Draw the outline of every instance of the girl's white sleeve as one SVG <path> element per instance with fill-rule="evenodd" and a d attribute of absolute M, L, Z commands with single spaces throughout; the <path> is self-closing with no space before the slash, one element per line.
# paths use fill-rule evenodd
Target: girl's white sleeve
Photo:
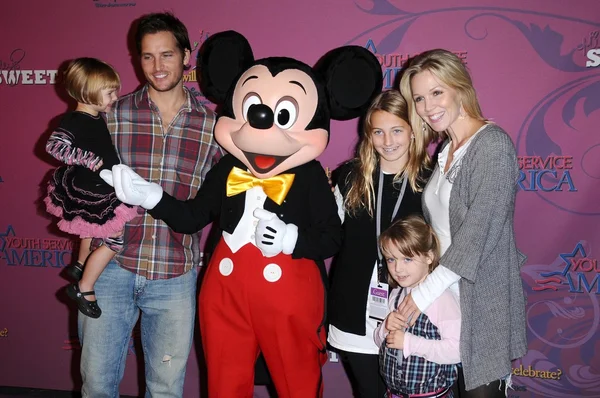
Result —
<path fill-rule="evenodd" d="M 414 302 L 421 312 L 425 312 L 434 301 L 439 298 L 446 289 L 460 280 L 460 276 L 449 269 L 440 264 L 435 269 L 422 283 L 411 291 L 411 295 Z"/>

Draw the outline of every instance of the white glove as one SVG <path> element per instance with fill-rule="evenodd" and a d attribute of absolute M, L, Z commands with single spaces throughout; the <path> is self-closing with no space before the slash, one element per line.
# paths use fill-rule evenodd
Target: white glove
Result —
<path fill-rule="evenodd" d="M 131 205 L 138 205 L 148 210 L 153 209 L 162 198 L 163 190 L 161 186 L 155 183 L 148 182 L 141 177 L 126 165 L 120 164 L 113 166 L 112 171 L 104 170 L 100 171 L 100 176 L 105 182 L 114 187 L 117 198 L 124 203 Z"/>
<path fill-rule="evenodd" d="M 255 234 L 256 244 L 265 257 L 273 257 L 282 252 L 287 255 L 292 254 L 296 244 L 298 236 L 298 227 L 293 224 L 286 224 L 282 221 L 273 213 L 257 207 L 252 215 L 260 220 L 257 225 Z"/>

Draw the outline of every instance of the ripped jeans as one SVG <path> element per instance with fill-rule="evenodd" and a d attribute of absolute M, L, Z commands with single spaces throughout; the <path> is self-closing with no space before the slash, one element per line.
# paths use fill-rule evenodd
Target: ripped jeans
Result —
<path fill-rule="evenodd" d="M 149 280 L 122 268 L 113 259 L 102 273 L 95 286 L 96 298 L 102 310 L 101 318 L 95 319 L 80 314 L 78 319 L 79 337 L 82 346 L 80 370 L 83 382 L 82 397 L 101 398 L 119 398 L 119 382 L 123 377 L 133 329 L 141 313 L 141 338 L 145 367 L 146 397 L 182 397 L 185 371 L 192 342 L 196 309 L 197 268 L 195 268 L 183 275 L 170 279 Z M 137 351 L 134 355 L 143 355 Z"/>

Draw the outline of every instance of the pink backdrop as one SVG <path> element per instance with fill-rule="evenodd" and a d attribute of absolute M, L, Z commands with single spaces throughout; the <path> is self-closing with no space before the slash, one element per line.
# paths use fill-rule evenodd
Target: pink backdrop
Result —
<path fill-rule="evenodd" d="M 131 21 L 144 13 L 170 9 L 186 23 L 195 46 L 215 31 L 237 29 L 249 39 L 257 57 L 277 55 L 293 56 L 312 64 L 329 49 L 348 43 L 368 47 L 380 57 L 388 88 L 407 56 L 438 46 L 460 53 L 471 69 L 485 115 L 509 131 L 517 146 L 522 172 L 516 210 L 516 230 L 519 247 L 530 257 L 522 272 L 527 296 L 529 351 L 525 358 L 514 363 L 515 387 L 511 397 L 600 397 L 600 341 L 598 337 L 600 277 L 594 250 L 600 246 L 599 218 L 600 140 L 597 129 L 600 125 L 600 7 L 595 0 L 470 1 L 434 0 L 423 2 L 372 0 L 233 1 L 149 0 L 25 0 L 4 2 L 0 16 L 3 35 L 0 44 L 0 103 L 2 126 L 0 160 L 0 385 L 70 390 L 80 388 L 75 312 L 59 294 L 66 281 L 59 276 L 60 269 L 71 260 L 72 238 L 58 233 L 39 205 L 40 191 L 53 164 L 42 147 L 58 116 L 67 110 L 67 103 L 54 84 L 56 70 L 65 60 L 81 56 L 96 56 L 114 65 L 121 74 L 124 94 L 138 86 L 126 40 Z M 324 166 L 333 167 L 349 156 L 356 140 L 356 121 L 332 124 L 331 143 L 320 159 Z M 349 382 L 333 353 L 324 369 L 326 397 L 351 397 Z M 142 391 L 135 332 L 121 389 L 122 394 L 135 395 Z M 200 396 L 198 351 L 193 348 L 186 376 L 185 397 Z M 189 71 L 186 85 L 198 92 L 194 71 Z M 256 397 L 267 397 L 265 390 L 258 387 Z"/>

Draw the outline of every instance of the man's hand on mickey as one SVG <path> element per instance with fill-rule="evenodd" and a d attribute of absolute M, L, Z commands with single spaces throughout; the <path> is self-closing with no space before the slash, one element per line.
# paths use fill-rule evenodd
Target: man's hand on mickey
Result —
<path fill-rule="evenodd" d="M 104 169 L 100 173 L 100 177 L 108 184 L 114 187 L 117 198 L 124 203 L 131 205 L 138 205 L 148 210 L 153 209 L 162 197 L 163 191 L 161 186 L 155 183 L 148 182 L 141 177 L 126 165 L 119 164 L 112 167 L 112 172 Z"/>
<path fill-rule="evenodd" d="M 289 255 L 293 252 L 298 238 L 298 229 L 296 225 L 292 224 L 286 224 L 278 218 L 276 214 L 260 208 L 255 210 L 253 214 L 259 221 L 256 228 L 255 236 L 256 244 L 265 257 L 273 257 L 282 252 Z"/>

